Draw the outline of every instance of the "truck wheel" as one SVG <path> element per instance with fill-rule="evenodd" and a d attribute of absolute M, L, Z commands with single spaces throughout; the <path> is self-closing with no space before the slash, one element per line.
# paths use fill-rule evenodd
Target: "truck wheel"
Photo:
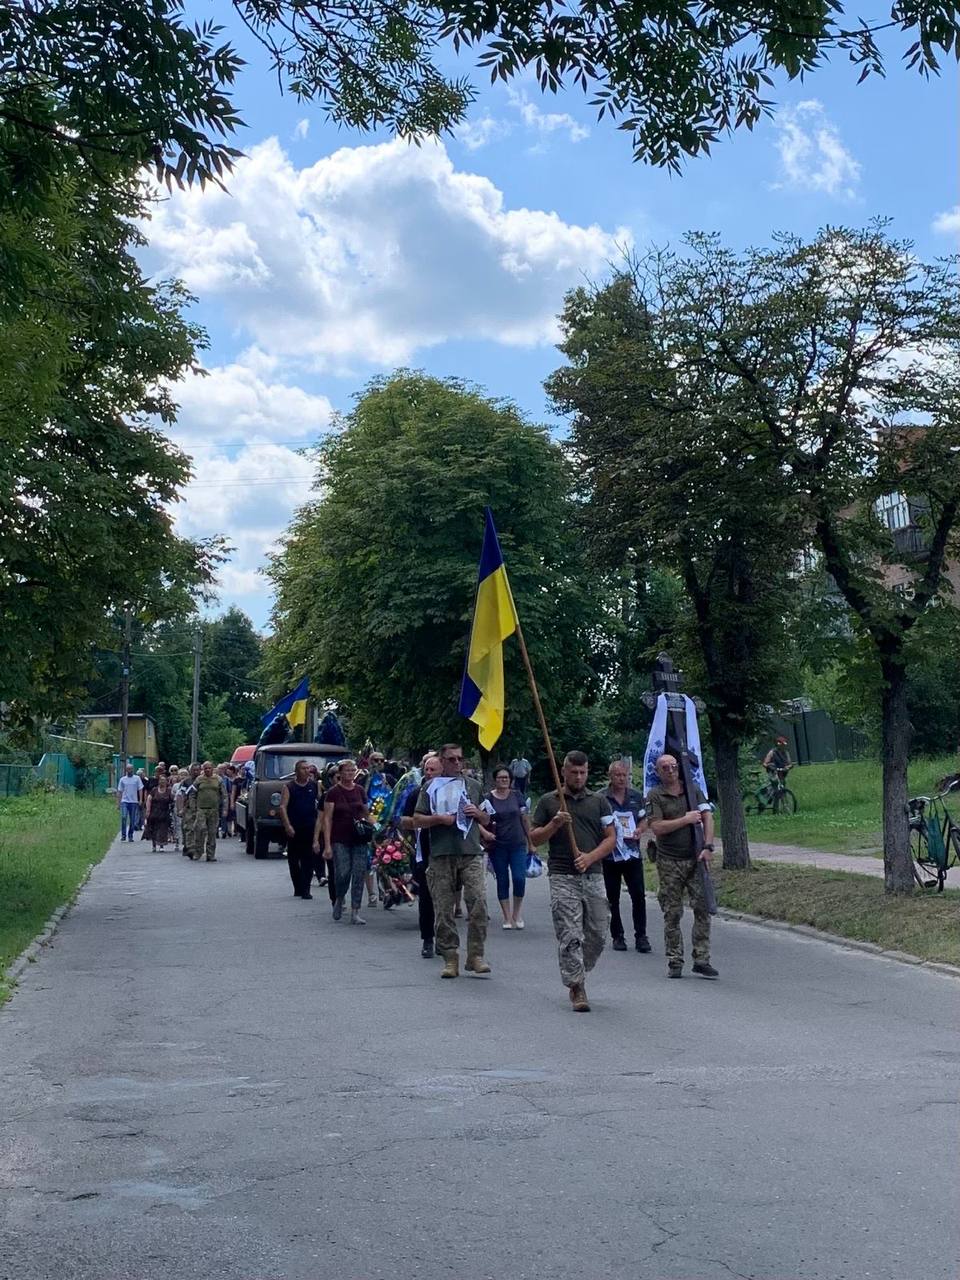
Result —
<path fill-rule="evenodd" d="M 270 835 L 269 831 L 262 831 L 255 829 L 254 839 L 255 841 L 255 859 L 268 859 L 269 853 Z"/>
<path fill-rule="evenodd" d="M 253 825 L 248 820 L 244 830 L 245 848 L 246 855 L 254 855 L 255 849 Z"/>

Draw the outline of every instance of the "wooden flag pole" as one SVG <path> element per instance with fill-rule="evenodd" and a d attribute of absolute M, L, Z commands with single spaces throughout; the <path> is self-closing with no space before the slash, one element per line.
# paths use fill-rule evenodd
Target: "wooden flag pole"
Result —
<path fill-rule="evenodd" d="M 544 742 L 556 791 L 558 795 L 560 811 L 568 813 L 564 796 L 562 783 L 543 710 L 536 681 L 520 624 L 517 619 L 516 634 L 523 663 L 528 677 L 535 710 Z M 572 823 L 566 824 L 571 849 L 574 859 L 580 854 L 573 832 Z"/>

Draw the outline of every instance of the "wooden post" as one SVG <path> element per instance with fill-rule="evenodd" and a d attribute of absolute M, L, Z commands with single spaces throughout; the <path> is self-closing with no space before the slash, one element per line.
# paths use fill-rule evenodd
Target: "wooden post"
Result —
<path fill-rule="evenodd" d="M 563 792 L 562 782 L 540 699 L 538 688 L 519 621 L 516 622 L 516 634 L 523 664 L 528 677 L 536 715 L 543 738 L 555 787 L 558 794 L 560 811 L 568 813 Z M 575 859 L 580 853 L 576 843 L 571 823 L 567 825 L 567 832 L 573 856 Z"/>

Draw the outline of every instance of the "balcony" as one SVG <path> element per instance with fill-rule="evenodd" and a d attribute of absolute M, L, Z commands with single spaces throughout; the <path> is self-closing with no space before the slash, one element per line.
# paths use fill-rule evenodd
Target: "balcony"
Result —
<path fill-rule="evenodd" d="M 918 525 L 909 525 L 890 532 L 897 554 L 903 557 L 905 561 L 921 559 L 926 556 L 928 548 L 926 533 Z"/>

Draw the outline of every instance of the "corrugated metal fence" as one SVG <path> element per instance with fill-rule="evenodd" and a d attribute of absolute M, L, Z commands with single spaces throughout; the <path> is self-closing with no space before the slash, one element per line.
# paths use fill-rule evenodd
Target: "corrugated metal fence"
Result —
<path fill-rule="evenodd" d="M 37 765 L 0 764 L 0 798 L 25 794 L 40 780 L 58 787 L 100 793 L 104 792 L 113 785 L 111 769 L 78 770 L 67 756 L 61 753 L 45 753 Z"/>

